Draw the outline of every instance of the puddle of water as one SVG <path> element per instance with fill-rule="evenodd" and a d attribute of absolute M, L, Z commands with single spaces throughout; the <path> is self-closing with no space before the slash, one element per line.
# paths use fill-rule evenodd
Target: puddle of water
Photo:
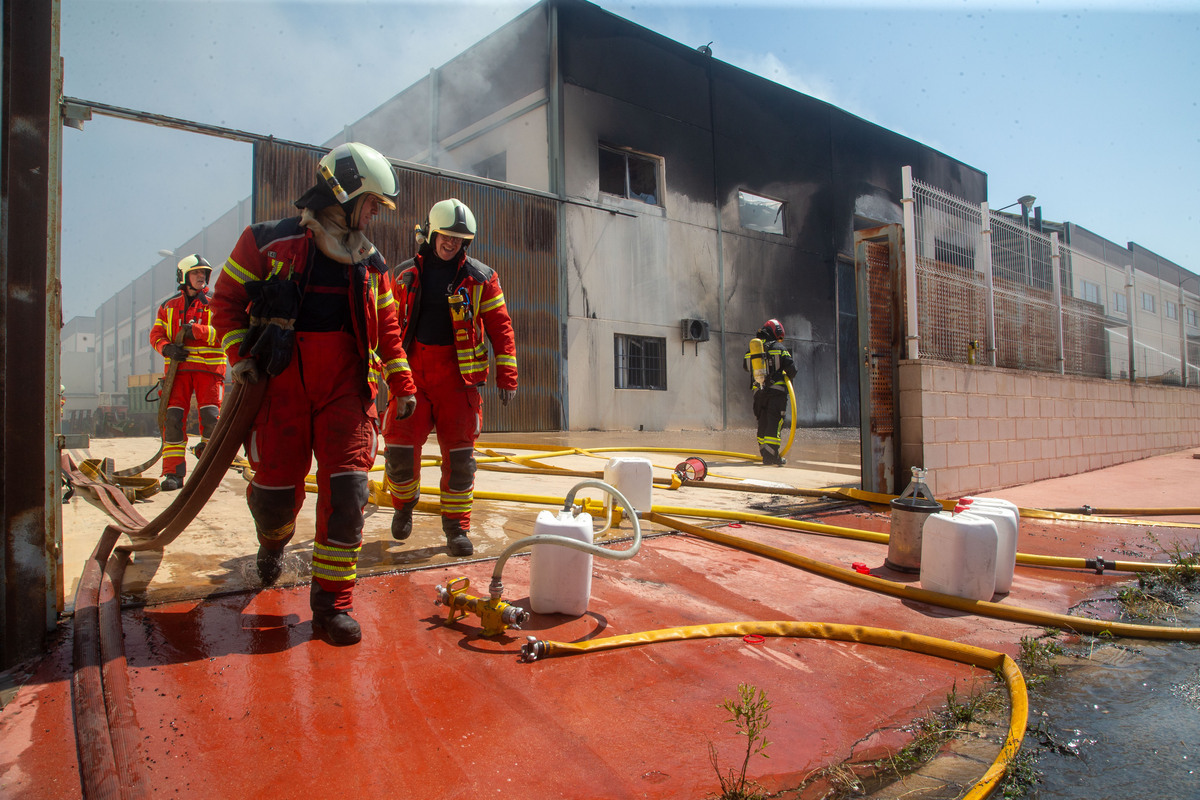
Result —
<path fill-rule="evenodd" d="M 1036 767 L 1042 774 L 1041 782 L 1026 796 L 1040 800 L 1113 799 L 1200 798 L 1200 644 L 1159 641 L 1123 640 L 1084 644 L 1081 655 L 1087 656 L 1089 646 L 1094 647 L 1090 658 L 1073 659 L 1062 667 L 1062 673 L 1030 696 L 1030 728 L 1024 744 L 1039 753 Z M 1194 606 L 1171 625 L 1193 627 L 1200 625 L 1200 610 Z"/>

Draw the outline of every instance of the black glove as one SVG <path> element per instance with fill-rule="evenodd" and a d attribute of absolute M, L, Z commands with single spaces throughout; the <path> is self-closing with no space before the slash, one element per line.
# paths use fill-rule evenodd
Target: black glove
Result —
<path fill-rule="evenodd" d="M 192 323 L 186 323 L 181 326 L 184 333 L 184 338 L 194 340 L 198 338 L 195 331 L 197 327 Z"/>
<path fill-rule="evenodd" d="M 168 343 L 163 347 L 161 352 L 164 358 L 166 358 L 177 361 L 185 361 L 188 356 L 188 351 L 184 347 L 172 343 Z"/>
<path fill-rule="evenodd" d="M 412 414 L 416 407 L 417 402 L 414 395 L 396 396 L 396 413 L 395 420 L 399 421 L 408 418 Z"/>

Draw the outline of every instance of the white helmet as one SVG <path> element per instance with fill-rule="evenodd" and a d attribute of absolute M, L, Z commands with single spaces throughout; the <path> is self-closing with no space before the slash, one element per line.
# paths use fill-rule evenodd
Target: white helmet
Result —
<path fill-rule="evenodd" d="M 202 257 L 198 254 L 191 254 L 180 260 L 177 265 L 177 283 L 182 286 L 187 282 L 189 273 L 198 270 L 202 270 L 206 273 L 205 280 L 206 284 L 210 281 L 212 269 L 210 264 Z"/>
<path fill-rule="evenodd" d="M 361 143 L 352 142 L 336 146 L 320 160 L 318 170 L 320 177 L 324 180 L 340 203 L 345 204 L 362 194 L 373 194 L 390 209 L 396 209 L 395 200 L 398 194 L 398 184 L 394 170 L 388 160 L 372 147 Z"/>
<path fill-rule="evenodd" d="M 458 238 L 470 241 L 475 237 L 477 228 L 475 217 L 469 208 L 459 200 L 453 198 L 435 203 L 430 210 L 426 230 L 426 234 L 431 240 L 434 233 L 439 233 L 451 237 Z"/>

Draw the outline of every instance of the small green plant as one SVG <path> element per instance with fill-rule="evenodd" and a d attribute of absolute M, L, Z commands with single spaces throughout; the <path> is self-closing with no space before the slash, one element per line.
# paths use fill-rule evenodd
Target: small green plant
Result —
<path fill-rule="evenodd" d="M 1064 652 L 1063 648 L 1055 639 L 1059 631 L 1048 628 L 1042 637 L 1024 636 L 1020 642 L 1020 652 L 1017 660 L 1025 676 L 1027 685 L 1036 686 L 1046 682 L 1050 676 L 1059 674 L 1059 668 L 1053 659 Z"/>
<path fill-rule="evenodd" d="M 1041 774 L 1037 768 L 1037 757 L 1035 753 L 1022 747 L 1006 764 L 1004 776 L 997 787 L 1001 796 L 1005 800 L 1013 800 L 1026 797 L 1036 784 L 1041 781 Z"/>
<path fill-rule="evenodd" d="M 763 790 L 757 783 L 747 780 L 746 774 L 751 756 L 758 755 L 769 758 L 765 751 L 770 744 L 764 734 L 770 724 L 769 713 L 771 706 L 765 691 L 748 684 L 738 684 L 738 699 L 726 699 L 720 706 L 731 714 L 725 721 L 735 724 L 738 735 L 746 737 L 746 752 L 739 772 L 732 769 L 721 771 L 715 746 L 709 741 L 709 756 L 710 762 L 717 774 L 721 789 L 720 800 L 757 800 L 763 797 Z"/>

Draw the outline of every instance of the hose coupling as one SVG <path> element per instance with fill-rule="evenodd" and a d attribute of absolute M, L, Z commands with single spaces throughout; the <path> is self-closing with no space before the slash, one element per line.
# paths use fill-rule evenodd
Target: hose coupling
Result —
<path fill-rule="evenodd" d="M 1098 556 L 1094 559 L 1085 559 L 1085 566 L 1094 569 L 1096 574 L 1103 574 L 1106 569 L 1115 569 L 1116 565 L 1114 561 L 1110 561 Z"/>
<path fill-rule="evenodd" d="M 546 655 L 546 647 L 544 642 L 539 640 L 533 636 L 527 636 L 527 642 L 521 646 L 521 660 L 526 663 L 531 663 Z"/>
<path fill-rule="evenodd" d="M 1085 503 L 1080 509 L 1080 513 L 1084 515 L 1090 515 L 1094 514 L 1095 510 L 1093 507 Z"/>

